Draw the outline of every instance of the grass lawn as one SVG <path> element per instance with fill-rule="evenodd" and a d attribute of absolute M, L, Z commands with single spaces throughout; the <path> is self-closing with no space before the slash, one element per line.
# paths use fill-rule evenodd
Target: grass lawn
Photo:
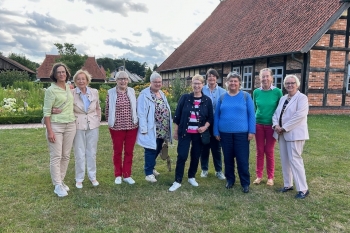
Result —
<path fill-rule="evenodd" d="M 276 161 L 275 186 L 271 187 L 266 186 L 266 170 L 263 182 L 260 186 L 251 185 L 250 193 L 246 194 L 242 193 L 238 180 L 232 190 L 225 190 L 225 181 L 219 181 L 214 175 L 212 161 L 210 161 L 210 169 L 208 178 L 200 178 L 200 168 L 197 174 L 198 187 L 193 187 L 188 183 L 185 175 L 182 187 L 173 193 L 167 191 L 174 179 L 174 170 L 168 173 L 165 160 L 158 159 L 157 170 L 161 173 L 157 183 L 151 184 L 144 180 L 143 165 L 143 149 L 138 146 L 135 147 L 133 171 L 134 185 L 123 184 L 119 185 L 114 184 L 113 166 L 111 158 L 112 146 L 107 126 L 101 126 L 97 163 L 97 176 L 100 186 L 94 188 L 86 177 L 83 189 L 79 190 L 75 188 L 74 173 L 74 154 L 72 156 L 65 182 L 71 189 L 67 197 L 59 198 L 53 193 L 49 170 L 49 158 L 44 129 L 26 129 L 0 130 L 0 163 L 1 171 L 0 200 L 1 211 L 0 216 L 0 232 L 173 232 L 350 232 L 350 157 L 349 134 L 350 116 L 309 116 L 310 140 L 306 142 L 303 154 L 310 194 L 305 200 L 294 200 L 295 191 L 281 194 L 276 190 L 283 186 L 278 146 L 276 144 Z M 252 182 L 255 178 L 255 146 L 254 141 L 251 145 L 250 169 Z M 176 145 L 171 145 L 170 150 L 174 169 L 176 160 Z"/>

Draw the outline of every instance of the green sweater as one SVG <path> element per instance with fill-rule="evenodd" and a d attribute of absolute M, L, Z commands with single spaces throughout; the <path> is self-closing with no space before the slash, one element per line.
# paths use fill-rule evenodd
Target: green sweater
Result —
<path fill-rule="evenodd" d="M 73 96 L 71 92 L 70 88 L 68 84 L 66 84 L 66 90 L 64 90 L 59 87 L 54 83 L 52 83 L 50 87 L 45 91 L 44 105 L 43 110 L 44 117 L 51 117 L 51 122 L 61 123 L 65 123 L 74 122 L 75 118 L 73 110 Z M 63 111 L 59 114 L 51 114 L 51 110 L 53 107 L 58 108 L 59 108 Z"/>
<path fill-rule="evenodd" d="M 272 117 L 278 105 L 279 101 L 279 100 L 282 96 L 282 92 L 281 89 L 275 87 L 275 88 L 265 91 L 259 88 L 254 90 L 253 94 L 253 98 L 256 111 L 255 113 L 256 121 L 257 124 L 272 125 Z"/>

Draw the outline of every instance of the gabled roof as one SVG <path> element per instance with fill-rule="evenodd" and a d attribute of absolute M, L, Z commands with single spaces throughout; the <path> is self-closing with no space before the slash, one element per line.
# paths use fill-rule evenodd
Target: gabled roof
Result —
<path fill-rule="evenodd" d="M 106 74 L 104 69 L 98 65 L 95 59 L 95 57 L 88 57 L 83 67 L 81 68 L 86 70 L 92 75 L 92 79 L 98 79 L 105 80 Z M 45 59 L 41 65 L 37 70 L 37 78 L 49 78 L 51 70 L 53 65 L 60 56 L 61 55 L 46 55 Z M 71 74 L 72 76 L 75 74 Z"/>
<path fill-rule="evenodd" d="M 349 2 L 343 3 L 338 0 L 223 0 L 212 13 L 179 47 L 161 64 L 157 70 L 162 71 L 178 69 L 225 62 L 234 61 L 285 54 L 296 52 L 308 52 L 317 41 L 341 15 L 350 5 Z"/>
<path fill-rule="evenodd" d="M 115 78 L 115 76 L 117 72 L 122 70 L 126 72 L 128 74 L 129 78 L 129 82 L 131 83 L 140 82 L 144 80 L 141 77 L 134 73 L 129 72 L 126 68 L 125 70 L 124 67 L 120 67 L 118 70 L 119 71 L 115 71 L 111 73 L 110 81 L 116 81 Z"/>
<path fill-rule="evenodd" d="M 35 71 L 32 70 L 13 60 L 4 56 L 0 55 L 0 59 L 10 64 L 16 68 L 16 70 L 23 71 L 25 71 L 31 74 L 35 74 Z"/>

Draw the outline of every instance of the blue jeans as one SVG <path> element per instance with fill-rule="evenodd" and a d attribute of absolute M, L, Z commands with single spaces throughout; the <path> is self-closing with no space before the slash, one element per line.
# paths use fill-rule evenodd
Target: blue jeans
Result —
<path fill-rule="evenodd" d="M 234 171 L 235 163 L 234 159 L 236 158 L 237 168 L 240 181 L 242 188 L 250 185 L 249 160 L 249 147 L 250 141 L 248 141 L 248 133 L 226 133 L 220 132 L 221 142 L 222 147 L 224 156 L 225 170 L 225 174 L 227 181 L 233 184 L 235 183 L 235 173 Z"/>
<path fill-rule="evenodd" d="M 184 173 L 185 164 L 187 160 L 190 147 L 192 141 L 192 145 L 190 155 L 191 157 L 190 164 L 188 172 L 188 178 L 195 178 L 196 173 L 198 168 L 199 160 L 202 146 L 200 134 L 198 133 L 196 134 L 187 134 L 187 135 L 183 137 L 179 136 L 178 142 L 177 153 L 178 153 L 175 172 L 175 181 L 181 184 Z"/>
<path fill-rule="evenodd" d="M 222 161 L 221 148 L 220 141 L 217 140 L 213 135 L 213 130 L 211 125 L 209 128 L 211 136 L 210 139 L 210 143 L 205 145 L 203 145 L 202 151 L 200 159 L 201 163 L 201 166 L 202 170 L 208 171 L 209 170 L 208 165 L 210 151 L 210 149 L 212 154 L 214 167 L 216 172 L 221 172 L 222 170 Z"/>
<path fill-rule="evenodd" d="M 162 147 L 164 140 L 164 139 L 157 138 L 156 141 L 157 146 L 156 150 L 147 148 L 144 148 L 145 152 L 144 156 L 145 160 L 145 164 L 144 168 L 145 174 L 146 176 L 151 175 L 152 175 L 156 164 L 156 160 L 162 148 Z"/>

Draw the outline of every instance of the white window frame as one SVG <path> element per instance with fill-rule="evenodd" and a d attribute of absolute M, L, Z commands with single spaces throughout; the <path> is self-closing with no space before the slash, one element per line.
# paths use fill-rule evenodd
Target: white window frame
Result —
<path fill-rule="evenodd" d="M 283 87 L 283 81 L 284 73 L 283 66 L 278 66 L 274 67 L 268 67 L 272 70 L 273 74 L 273 85 L 276 87 L 280 88 L 282 91 Z M 277 74 L 276 70 L 282 70 L 282 74 Z M 279 82 L 280 79 L 280 84 Z"/>
<path fill-rule="evenodd" d="M 252 90 L 253 84 L 252 82 L 253 78 L 253 71 L 254 73 L 253 66 L 251 65 L 249 66 L 243 66 L 242 73 L 242 89 L 245 90 Z"/>
<path fill-rule="evenodd" d="M 232 67 L 232 72 L 236 72 L 241 75 L 241 67 L 239 66 L 235 66 L 237 67 Z"/>

